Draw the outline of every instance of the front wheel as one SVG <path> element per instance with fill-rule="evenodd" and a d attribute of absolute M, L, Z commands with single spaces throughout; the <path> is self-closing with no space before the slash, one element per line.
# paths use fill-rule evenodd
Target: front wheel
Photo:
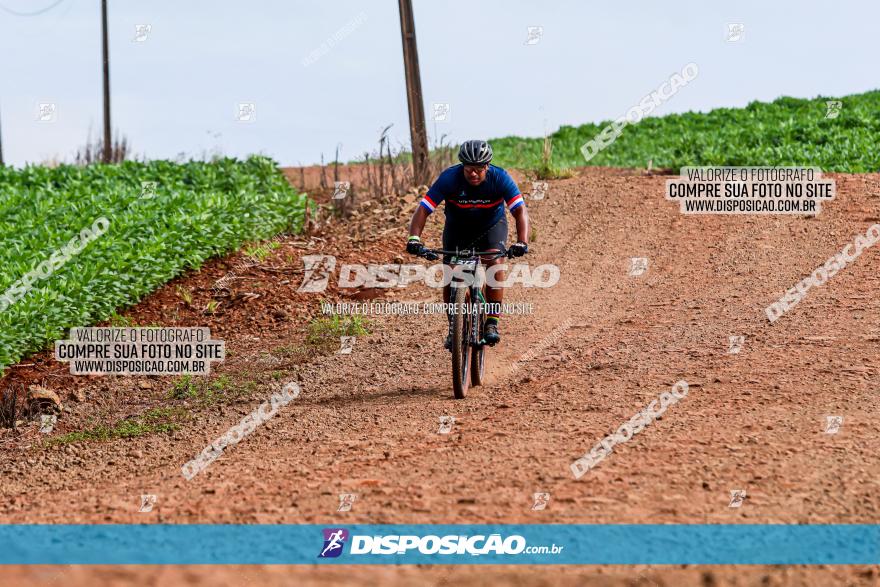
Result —
<path fill-rule="evenodd" d="M 464 399 L 470 383 L 469 372 L 471 350 L 470 343 L 470 330 L 472 322 L 469 312 L 470 292 L 467 286 L 452 287 L 454 292 L 455 312 L 453 320 L 452 345 L 452 370 L 454 397 L 458 399 Z"/>
<path fill-rule="evenodd" d="M 471 359 L 471 384 L 475 386 L 481 386 L 485 379 L 484 372 L 485 374 L 486 345 L 482 344 L 478 344 L 472 348 Z M 477 311 L 473 313 L 472 327 L 476 332 L 477 343 L 481 343 L 483 339 L 483 330 L 485 322 L 485 289 L 479 301 Z"/>

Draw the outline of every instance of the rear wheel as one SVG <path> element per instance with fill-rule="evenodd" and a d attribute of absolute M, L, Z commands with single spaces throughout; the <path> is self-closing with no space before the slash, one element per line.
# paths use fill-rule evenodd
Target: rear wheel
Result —
<path fill-rule="evenodd" d="M 468 287 L 453 287 L 454 294 L 455 312 L 453 320 L 452 345 L 452 370 L 454 397 L 458 399 L 464 399 L 470 383 L 469 372 L 471 350 L 470 343 L 470 329 L 472 322 L 469 318 L 470 291 Z"/>

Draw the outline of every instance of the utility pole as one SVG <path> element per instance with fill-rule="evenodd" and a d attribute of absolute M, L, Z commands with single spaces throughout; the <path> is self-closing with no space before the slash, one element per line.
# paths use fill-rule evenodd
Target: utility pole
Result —
<path fill-rule="evenodd" d="M 4 165 L 2 147 L 2 131 L 0 131 L 0 167 L 3 167 Z M 0 124 L 1 127 L 3 125 L 1 124 Z"/>
<path fill-rule="evenodd" d="M 103 103 L 104 139 L 102 159 L 104 163 L 110 163 L 112 150 L 111 135 L 110 104 L 109 71 L 108 23 L 107 14 L 107 0 L 102 0 L 102 13 L 103 77 Z"/>
<path fill-rule="evenodd" d="M 399 0 L 402 39 L 410 126 L 415 183 L 420 185 L 429 183 L 428 147 L 418 57 L 413 11 L 411 0 Z"/>

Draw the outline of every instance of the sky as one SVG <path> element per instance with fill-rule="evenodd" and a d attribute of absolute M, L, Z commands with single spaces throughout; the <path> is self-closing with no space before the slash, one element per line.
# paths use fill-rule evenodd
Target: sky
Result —
<path fill-rule="evenodd" d="M 413 0 L 425 108 L 431 143 L 444 134 L 446 142 L 513 135 L 541 136 L 561 126 L 615 119 L 691 61 L 699 66 L 699 76 L 654 111 L 653 115 L 743 106 L 754 100 L 769 101 L 783 95 L 807 98 L 819 96 L 837 97 L 879 88 L 877 58 L 880 53 L 880 3 L 873 0 L 712 2 L 684 0 L 651 1 Z M 127 137 L 135 153 L 150 159 L 264 153 L 284 165 L 312 164 L 340 149 L 340 160 L 352 160 L 375 148 L 382 128 L 390 125 L 394 145 L 408 145 L 409 136 L 398 5 L 395 1 L 167 0 L 109 0 L 112 126 Z M 5 162 L 16 166 L 50 160 L 71 160 L 76 149 L 102 130 L 100 0 L 0 0 L 0 134 Z M 434 104 L 449 104 L 445 120 L 431 121 Z M 730 39 L 729 25 L 742 25 L 742 33 Z M 529 27 L 542 27 L 529 41 Z"/>

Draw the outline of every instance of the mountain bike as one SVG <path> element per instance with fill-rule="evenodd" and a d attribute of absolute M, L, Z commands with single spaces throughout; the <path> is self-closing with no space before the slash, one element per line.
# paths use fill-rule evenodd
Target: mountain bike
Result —
<path fill-rule="evenodd" d="M 484 340 L 485 317 L 487 310 L 484 255 L 487 261 L 497 259 L 504 256 L 511 258 L 509 251 L 476 251 L 468 249 L 452 251 L 437 249 L 426 249 L 422 256 L 432 260 L 442 255 L 452 256 L 449 263 L 454 269 L 454 278 L 450 298 L 453 308 L 452 344 L 451 348 L 452 362 L 453 391 L 455 399 L 464 399 L 470 385 L 479 386 L 484 382 L 486 359 L 486 346 L 492 346 Z M 462 279 L 467 274 L 470 279 Z"/>

